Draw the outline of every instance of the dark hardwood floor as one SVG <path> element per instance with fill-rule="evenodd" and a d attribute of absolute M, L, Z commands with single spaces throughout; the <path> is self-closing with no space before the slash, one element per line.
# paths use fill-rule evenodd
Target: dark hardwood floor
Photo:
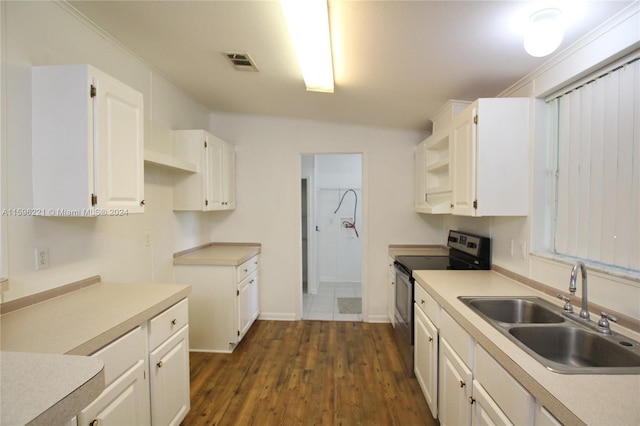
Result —
<path fill-rule="evenodd" d="M 233 354 L 190 353 L 191 384 L 191 410 L 185 419 L 183 425 L 436 425 L 416 380 L 405 373 L 393 337 L 391 325 L 355 322 L 299 321 L 257 321 Z"/>

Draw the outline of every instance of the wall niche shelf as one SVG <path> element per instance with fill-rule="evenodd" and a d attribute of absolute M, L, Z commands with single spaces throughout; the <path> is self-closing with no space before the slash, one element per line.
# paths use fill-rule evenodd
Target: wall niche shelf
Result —
<path fill-rule="evenodd" d="M 145 164 L 150 164 L 175 171 L 179 171 L 191 173 L 198 173 L 198 167 L 195 163 L 178 158 L 173 156 L 149 149 L 144 149 L 144 160 Z"/>

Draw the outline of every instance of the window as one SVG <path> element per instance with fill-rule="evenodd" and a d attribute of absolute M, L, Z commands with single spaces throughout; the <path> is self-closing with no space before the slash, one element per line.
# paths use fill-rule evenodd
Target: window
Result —
<path fill-rule="evenodd" d="M 634 57 L 628 58 L 566 90 L 547 101 L 550 114 L 556 168 L 554 218 L 552 227 L 553 249 L 556 253 L 635 271 L 640 271 L 640 58 L 637 51 Z"/>

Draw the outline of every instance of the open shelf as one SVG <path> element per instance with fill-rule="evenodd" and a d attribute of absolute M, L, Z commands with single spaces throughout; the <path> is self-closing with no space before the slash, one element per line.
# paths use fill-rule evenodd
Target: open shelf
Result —
<path fill-rule="evenodd" d="M 199 170 L 195 163 L 177 158 L 170 155 L 147 149 L 144 149 L 144 159 L 145 163 L 166 168 L 177 171 L 181 171 L 191 173 L 195 173 Z"/>

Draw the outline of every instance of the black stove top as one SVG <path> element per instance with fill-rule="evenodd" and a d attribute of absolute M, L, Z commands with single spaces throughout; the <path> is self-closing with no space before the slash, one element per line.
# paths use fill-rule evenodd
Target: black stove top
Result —
<path fill-rule="evenodd" d="M 401 265 L 408 275 L 412 276 L 412 271 L 417 270 L 444 270 L 449 269 L 450 261 L 449 256 L 396 256 L 396 264 Z"/>
<path fill-rule="evenodd" d="M 428 255 L 412 256 L 397 256 L 394 264 L 412 278 L 412 271 L 417 270 L 487 270 L 491 268 L 491 245 L 490 238 L 486 237 L 482 237 L 457 231 L 450 230 L 447 243 L 449 250 L 449 255 L 439 256 Z"/>

